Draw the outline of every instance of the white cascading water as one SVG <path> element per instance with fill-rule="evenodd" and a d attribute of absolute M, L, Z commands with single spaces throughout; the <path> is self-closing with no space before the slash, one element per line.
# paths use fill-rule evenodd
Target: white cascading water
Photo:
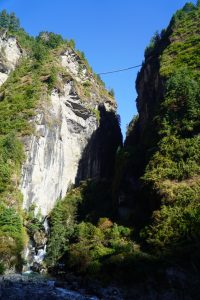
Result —
<path fill-rule="evenodd" d="M 36 264 L 41 265 L 44 260 L 46 255 L 46 251 L 47 245 L 45 244 L 42 248 L 38 249 L 34 246 L 34 242 L 30 240 L 29 241 L 29 242 L 24 254 L 25 261 L 27 262 L 25 266 L 24 267 L 24 273 L 28 274 L 32 272 L 32 269 L 35 263 Z M 48 236 L 49 230 L 49 226 L 47 216 L 44 220 L 43 224 L 44 230 L 47 236 Z"/>

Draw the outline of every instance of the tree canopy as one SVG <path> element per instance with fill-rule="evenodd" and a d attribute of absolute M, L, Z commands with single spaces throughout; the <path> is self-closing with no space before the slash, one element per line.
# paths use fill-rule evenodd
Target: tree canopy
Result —
<path fill-rule="evenodd" d="M 2 10 L 4 11 L 0 12 L 0 27 L 5 28 L 3 29 L 7 29 L 11 31 L 18 31 L 20 28 L 20 23 L 19 19 L 15 16 L 15 12 L 14 14 L 13 12 L 9 14 L 6 10 Z"/>

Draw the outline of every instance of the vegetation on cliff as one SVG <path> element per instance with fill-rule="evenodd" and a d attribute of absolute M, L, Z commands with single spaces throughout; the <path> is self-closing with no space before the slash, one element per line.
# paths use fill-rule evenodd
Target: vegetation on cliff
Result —
<path fill-rule="evenodd" d="M 45 261 L 49 271 L 56 274 L 72 272 L 87 277 L 94 277 L 100 279 L 105 282 L 109 282 L 115 280 L 126 283 L 147 278 L 151 274 L 155 273 L 154 267 L 157 266 L 156 272 L 160 272 L 163 267 L 164 263 L 151 255 L 146 254 L 140 251 L 140 247 L 132 240 L 133 230 L 111 221 L 114 217 L 112 211 L 108 206 L 111 202 L 111 193 L 110 184 L 105 181 L 89 181 L 84 182 L 77 188 L 73 189 L 67 193 L 66 198 L 58 202 L 49 217 L 51 230 L 48 242 L 47 255 Z M 104 217 L 105 215 L 110 217 Z"/>
<path fill-rule="evenodd" d="M 127 282 L 131 278 L 137 281 L 156 272 L 162 272 L 175 261 L 190 268 L 199 270 L 200 220 L 200 94 L 199 59 L 200 37 L 199 33 L 200 23 L 200 6 L 198 1 L 197 5 L 188 4 L 174 15 L 167 29 L 155 34 L 145 52 L 145 60 L 136 82 L 138 93 L 138 113 L 129 126 L 124 148 L 117 151 L 115 175 L 113 180 L 89 180 L 68 192 L 64 200 L 59 200 L 49 217 L 51 230 L 47 247 L 46 266 L 52 271 L 61 268 L 63 272 L 70 271 L 83 275 L 89 275 L 106 280 L 123 278 Z M 41 98 L 46 99 L 53 88 L 63 89 L 58 76 L 71 79 L 71 74 L 66 74 L 55 58 L 56 54 L 61 54 L 65 47 L 74 46 L 72 41 L 64 41 L 60 35 L 43 32 L 35 39 L 27 35 L 19 25 L 13 29 L 11 17 L 3 12 L 0 18 L 0 24 L 8 33 L 16 36 L 20 45 L 28 55 L 23 57 L 18 67 L 10 76 L 8 80 L 0 89 L 0 194 L 1 198 L 0 215 L 0 240 L 5 241 L 0 248 L 1 262 L 9 267 L 20 262 L 20 257 L 26 237 L 23 222 L 24 215 L 21 209 L 21 196 L 18 190 L 20 168 L 24 158 L 22 138 L 34 131 L 29 121 L 35 114 L 35 110 L 41 103 Z M 92 89 L 90 81 L 86 81 L 81 85 L 76 82 L 76 88 L 84 100 L 90 97 Z M 37 220 L 28 219 L 28 231 L 33 235 L 40 224 Z M 92 72 L 84 58 L 84 53 L 76 52 L 90 75 Z M 100 94 L 107 95 L 99 78 L 94 75 L 101 87 Z M 100 114 L 91 109 L 98 118 Z M 1 263 L 0 271 L 5 268 Z M 105 164 L 110 163 L 104 157 Z M 142 252 L 139 245 L 141 242 Z"/>
<path fill-rule="evenodd" d="M 34 133 L 34 126 L 32 121 L 41 107 L 49 102 L 49 96 L 54 88 L 61 92 L 63 87 L 63 80 L 68 81 L 73 80 L 80 97 L 84 102 L 90 99 L 94 88 L 98 96 L 105 95 L 112 103 L 113 99 L 105 89 L 102 82 L 92 71 L 83 53 L 75 49 L 75 44 L 73 40 L 64 40 L 61 35 L 55 34 L 51 32 L 42 32 L 35 38 L 30 36 L 20 27 L 20 23 L 14 13 L 8 14 L 5 10 L 0 13 L 0 35 L 5 39 L 12 38 L 16 38 L 17 44 L 21 51 L 21 57 L 15 70 L 10 73 L 8 79 L 0 88 L 0 197 L 1 201 L 0 216 L 0 261 L 3 271 L 4 265 L 8 269 L 22 264 L 21 255 L 28 238 L 23 223 L 26 223 L 26 216 L 22 209 L 22 196 L 18 188 L 21 174 L 21 168 L 25 158 L 23 143 L 27 136 Z M 88 84 L 76 81 L 61 65 L 60 60 L 60 56 L 66 49 L 73 52 L 76 56 L 80 67 L 80 72 L 84 67 L 92 78 L 94 87 L 90 81 Z M 100 117 L 99 112 L 86 104 L 86 107 L 99 119 Z M 7 63 L 2 52 L 2 64 Z M 9 216 L 12 221 L 10 225 Z"/>
<path fill-rule="evenodd" d="M 177 12 L 173 17 L 168 28 L 160 33 L 155 35 L 145 53 L 145 60 L 137 80 L 139 117 L 130 125 L 124 149 L 120 155 L 127 162 L 123 164 L 122 171 L 117 176 L 121 176 L 122 172 L 128 172 L 128 176 L 137 183 L 137 188 L 131 191 L 131 198 L 129 204 L 133 216 L 136 210 L 141 215 L 146 206 L 146 218 L 140 220 L 139 224 L 141 241 L 154 253 L 164 256 L 169 256 L 182 264 L 186 263 L 187 257 L 189 267 L 199 268 L 199 250 L 200 238 L 199 234 L 200 222 L 200 183 L 199 179 L 200 171 L 200 141 L 199 137 L 200 129 L 200 94 L 199 59 L 200 37 L 199 33 L 200 23 L 200 4 L 194 5 L 189 3 L 185 5 L 183 9 Z M 144 84 L 144 75 L 148 77 L 148 83 Z M 147 113 L 143 108 L 147 104 Z M 128 221 L 135 222 L 134 217 Z M 140 209 L 137 208 L 140 202 Z"/>

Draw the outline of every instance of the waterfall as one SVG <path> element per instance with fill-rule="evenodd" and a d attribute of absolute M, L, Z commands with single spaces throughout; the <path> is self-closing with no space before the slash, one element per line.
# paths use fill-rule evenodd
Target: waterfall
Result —
<path fill-rule="evenodd" d="M 31 237 L 26 248 L 24 252 L 24 258 L 26 262 L 26 263 L 23 268 L 23 272 L 26 273 L 30 273 L 34 271 L 37 272 L 44 272 L 45 270 L 43 264 L 44 258 L 45 260 L 47 245 L 47 239 L 49 232 L 49 226 L 47 217 L 44 217 L 46 218 L 42 221 L 42 225 L 44 229 L 43 232 L 44 233 L 46 238 L 44 243 L 40 245 L 39 246 L 32 236 L 32 239 Z"/>
<path fill-rule="evenodd" d="M 47 217 L 45 217 L 43 224 L 45 231 L 45 232 L 48 236 L 49 230 L 49 225 Z"/>

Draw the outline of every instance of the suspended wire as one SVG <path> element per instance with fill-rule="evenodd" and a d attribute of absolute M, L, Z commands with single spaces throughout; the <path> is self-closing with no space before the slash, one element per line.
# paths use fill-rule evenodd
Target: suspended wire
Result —
<path fill-rule="evenodd" d="M 126 71 L 137 68 L 143 66 L 141 65 L 137 65 L 135 66 L 134 66 L 122 69 L 115 70 L 106 72 L 99 73 L 96 75 L 105 75 L 115 73 Z"/>

